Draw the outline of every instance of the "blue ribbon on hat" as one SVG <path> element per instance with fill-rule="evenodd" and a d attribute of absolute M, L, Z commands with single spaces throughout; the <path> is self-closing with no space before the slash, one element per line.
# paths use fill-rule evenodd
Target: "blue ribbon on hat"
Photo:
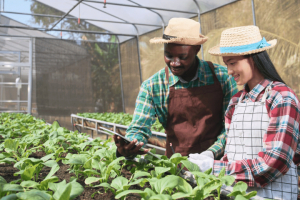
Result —
<path fill-rule="evenodd" d="M 242 53 L 258 49 L 263 48 L 269 46 L 271 46 L 271 44 L 267 43 L 266 39 L 263 37 L 264 38 L 260 41 L 252 44 L 238 46 L 226 47 L 220 47 L 220 52 L 223 53 Z"/>

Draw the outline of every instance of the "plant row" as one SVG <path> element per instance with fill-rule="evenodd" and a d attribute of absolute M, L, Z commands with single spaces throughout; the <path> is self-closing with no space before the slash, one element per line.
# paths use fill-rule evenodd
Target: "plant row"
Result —
<path fill-rule="evenodd" d="M 220 191 L 223 185 L 232 185 L 234 182 L 234 177 L 225 175 L 225 169 L 222 170 L 218 177 L 210 174 L 211 170 L 204 172 L 200 172 L 198 166 L 190 162 L 184 157 L 179 154 L 174 154 L 169 160 L 166 156 L 158 155 L 160 159 L 155 158 L 148 154 L 144 158 L 138 157 L 136 161 L 127 160 L 123 157 L 116 158 L 116 147 L 111 140 L 105 140 L 96 139 L 92 141 L 88 141 L 86 135 L 70 131 L 60 126 L 55 122 L 49 126 L 43 121 L 35 118 L 29 115 L 19 114 L 0 114 L 0 165 L 5 165 L 12 164 L 16 171 L 13 175 L 17 177 L 14 181 L 7 182 L 4 178 L 0 176 L 0 195 L 1 199 L 6 200 L 22 199 L 63 200 L 74 199 L 80 195 L 85 189 L 79 182 L 83 179 L 85 187 L 96 188 L 96 192 L 90 196 L 93 198 L 101 189 L 113 193 L 116 199 L 124 199 L 131 194 L 139 194 L 142 200 L 156 199 L 160 200 L 171 199 L 195 199 L 200 200 L 212 196 L 216 193 L 215 199 L 221 199 Z M 249 199 L 257 194 L 256 192 L 246 193 L 247 185 L 242 182 L 237 182 L 234 187 L 233 192 L 228 195 L 240 200 L 245 199 Z M 185 167 L 194 175 L 197 185 L 192 185 L 180 176 L 184 167 Z M 63 165 L 68 165 L 68 171 L 72 175 L 68 182 L 57 177 L 57 173 Z M 129 178 L 124 177 L 121 172 L 125 169 L 131 173 Z M 45 154 L 40 158 L 35 158 L 31 156 L 37 152 Z M 41 176 L 41 172 L 47 170 L 47 176 Z"/>
<path fill-rule="evenodd" d="M 119 125 L 129 126 L 134 116 L 127 113 L 119 112 L 121 113 L 111 113 L 107 112 L 105 113 L 77 113 L 78 116 L 82 116 L 82 117 L 94 119 L 108 122 L 112 123 L 121 124 Z M 164 133 L 165 131 L 161 123 L 157 119 L 153 125 L 152 124 L 151 130 L 154 131 L 158 132 L 162 132 Z"/>

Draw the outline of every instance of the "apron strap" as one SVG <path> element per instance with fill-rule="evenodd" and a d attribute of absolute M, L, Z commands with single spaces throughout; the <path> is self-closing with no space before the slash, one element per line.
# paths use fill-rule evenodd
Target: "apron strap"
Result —
<path fill-rule="evenodd" d="M 165 68 L 166 79 L 168 83 L 169 86 L 169 71 L 167 65 Z"/>

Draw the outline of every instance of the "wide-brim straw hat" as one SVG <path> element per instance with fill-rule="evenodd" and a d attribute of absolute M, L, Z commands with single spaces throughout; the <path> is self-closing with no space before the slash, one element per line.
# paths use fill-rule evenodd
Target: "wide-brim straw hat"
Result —
<path fill-rule="evenodd" d="M 264 38 L 261 35 L 258 27 L 253 25 L 248 26 L 244 26 L 232 28 L 224 30 L 221 34 L 220 44 L 216 46 L 211 48 L 208 52 L 213 55 L 222 56 L 231 56 L 246 55 L 261 52 L 274 47 L 277 43 L 277 40 L 275 39 L 268 41 Z"/>
<path fill-rule="evenodd" d="M 164 32 L 163 37 L 156 37 L 151 39 L 149 43 L 172 43 L 186 45 L 200 45 L 206 42 L 208 38 L 200 34 L 200 23 L 195 21 L 195 20 L 184 18 L 173 18 L 169 20 L 169 23 Z"/>

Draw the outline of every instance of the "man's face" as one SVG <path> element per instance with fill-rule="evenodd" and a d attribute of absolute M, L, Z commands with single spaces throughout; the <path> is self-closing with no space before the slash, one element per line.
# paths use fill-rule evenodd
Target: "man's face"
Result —
<path fill-rule="evenodd" d="M 165 44 L 164 49 L 164 58 L 165 62 L 170 69 L 173 74 L 177 76 L 182 76 L 190 72 L 189 70 L 196 60 L 195 57 L 199 51 L 200 50 L 200 46 L 196 46 L 182 45 L 170 43 L 171 44 Z"/>

